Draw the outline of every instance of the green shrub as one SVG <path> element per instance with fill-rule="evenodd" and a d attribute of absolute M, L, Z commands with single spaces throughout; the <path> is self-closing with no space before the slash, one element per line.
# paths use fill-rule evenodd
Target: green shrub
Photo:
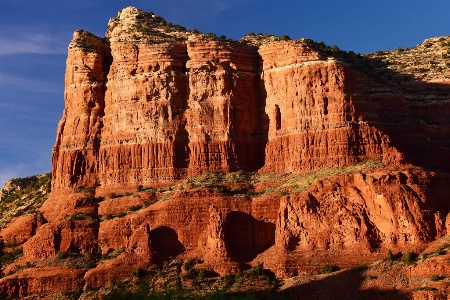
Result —
<path fill-rule="evenodd" d="M 193 268 L 196 264 L 201 263 L 201 260 L 197 258 L 193 259 L 188 259 L 185 263 L 184 261 L 183 268 L 186 271 L 188 271 Z"/>
<path fill-rule="evenodd" d="M 79 289 L 77 290 L 65 292 L 63 293 L 64 299 L 74 300 L 79 299 L 79 298 L 83 292 L 82 289 Z"/>
<path fill-rule="evenodd" d="M 143 206 L 138 205 L 134 205 L 130 207 L 129 210 L 129 211 L 133 211 L 132 212 L 140 210 L 142 207 Z"/>
<path fill-rule="evenodd" d="M 256 263 L 258 264 L 254 266 L 246 272 L 247 275 L 252 276 L 260 276 L 264 275 L 264 272 L 263 263 Z"/>
<path fill-rule="evenodd" d="M 411 264 L 415 262 L 417 258 L 417 254 L 412 252 L 407 252 L 401 256 L 401 261 L 407 264 Z"/>
<path fill-rule="evenodd" d="M 389 262 L 391 262 L 395 260 L 394 257 L 394 256 L 391 250 L 389 249 L 388 251 L 386 260 Z"/>
<path fill-rule="evenodd" d="M 184 275 L 183 277 L 189 279 L 194 279 L 196 278 L 198 274 L 197 275 L 197 270 L 195 269 L 189 269 Z"/>
<path fill-rule="evenodd" d="M 362 270 L 360 271 L 366 270 L 370 267 L 368 265 L 364 263 L 365 264 L 359 264 L 361 265 L 357 266 L 357 270 Z"/>
<path fill-rule="evenodd" d="M 3 266 L 8 265 L 15 261 L 22 256 L 23 256 L 23 249 L 21 248 L 13 248 L 12 250 L 8 252 L 3 252 L 2 250 L 0 257 L 0 266 Z"/>
<path fill-rule="evenodd" d="M 83 186 L 80 186 L 76 187 L 74 191 L 77 193 L 86 192 L 91 192 L 95 191 L 91 188 L 90 188 Z"/>
<path fill-rule="evenodd" d="M 235 281 L 235 276 L 232 274 L 227 274 L 223 276 L 222 279 L 226 287 L 229 287 L 233 285 Z"/>
<path fill-rule="evenodd" d="M 95 267 L 98 259 L 97 253 L 93 253 L 89 251 L 88 250 L 85 254 L 84 261 L 85 259 L 85 267 L 89 269 L 91 269 Z"/>
<path fill-rule="evenodd" d="M 441 246 L 436 250 L 435 254 L 436 253 L 438 255 L 445 255 L 447 253 L 446 248 L 450 247 L 449 246 L 448 244 L 445 244 Z"/>
<path fill-rule="evenodd" d="M 202 268 L 198 269 L 197 268 L 197 272 L 198 278 L 203 279 L 205 278 L 207 274 L 206 275 L 206 270 Z"/>
<path fill-rule="evenodd" d="M 244 277 L 240 274 L 236 274 L 234 280 L 235 283 L 239 285 L 243 283 Z"/>
<path fill-rule="evenodd" d="M 132 271 L 131 275 L 138 278 L 141 278 L 145 276 L 145 271 L 142 269 L 138 268 L 134 268 Z"/>
<path fill-rule="evenodd" d="M 125 212 L 119 212 L 116 216 L 116 217 L 121 218 L 127 215 L 127 213 Z"/>
<path fill-rule="evenodd" d="M 110 193 L 108 196 L 109 199 L 113 199 L 118 197 L 119 196 L 115 193 Z"/>
<path fill-rule="evenodd" d="M 68 216 L 66 216 L 66 219 L 73 220 L 94 220 L 94 218 L 89 215 L 85 213 L 79 212 L 75 212 Z"/>
<path fill-rule="evenodd" d="M 57 253 L 56 257 L 59 261 L 60 260 L 67 258 L 68 254 L 66 252 L 62 251 L 61 251 Z"/>
<path fill-rule="evenodd" d="M 110 220 L 114 218 L 114 215 L 110 214 L 106 214 L 104 218 L 106 220 Z"/>
<path fill-rule="evenodd" d="M 420 287 L 419 287 L 415 290 L 430 291 L 436 291 L 437 289 L 432 287 L 424 286 Z"/>
<path fill-rule="evenodd" d="M 422 256 L 422 260 L 425 260 L 433 254 L 431 253 L 423 253 Z"/>
<path fill-rule="evenodd" d="M 338 266 L 334 265 L 327 264 L 323 266 L 320 270 L 320 274 L 327 274 L 335 272 L 340 270 L 340 268 Z"/>
<path fill-rule="evenodd" d="M 435 282 L 440 281 L 446 278 L 445 276 L 440 276 L 436 274 L 433 274 L 430 279 L 430 280 Z"/>

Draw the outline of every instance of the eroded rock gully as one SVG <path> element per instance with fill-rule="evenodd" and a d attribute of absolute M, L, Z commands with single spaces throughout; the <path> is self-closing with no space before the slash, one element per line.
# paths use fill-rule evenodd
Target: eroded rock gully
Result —
<path fill-rule="evenodd" d="M 243 265 L 259 262 L 282 278 L 314 273 L 327 263 L 352 267 L 384 258 L 388 249 L 395 251 L 418 251 L 449 233 L 449 149 L 449 98 L 431 95 L 413 99 L 401 89 L 379 83 L 345 63 L 325 56 L 309 44 L 298 41 L 278 41 L 255 46 L 223 41 L 183 31 L 161 38 L 159 33 L 145 39 L 135 25 L 145 19 L 160 20 L 133 8 L 126 8 L 110 21 L 106 40 L 78 30 L 69 46 L 65 84 L 65 109 L 59 125 L 53 155 L 52 194 L 42 207 L 40 215 L 18 217 L 0 232 L 4 240 L 17 242 L 23 248 L 24 256 L 3 271 L 30 261 L 35 267 L 0 279 L 0 292 L 17 297 L 47 293 L 57 287 L 65 291 L 84 287 L 97 288 L 129 276 L 132 270 L 162 263 L 171 257 L 200 258 L 204 267 L 221 275 L 240 270 Z M 278 175 L 297 176 L 322 169 L 343 167 L 378 158 L 383 160 L 377 166 L 318 178 L 304 190 L 288 189 L 277 193 L 277 188 L 287 183 Z M 236 182 L 217 182 L 213 185 L 195 186 L 188 178 L 213 171 L 225 173 L 243 171 L 276 178 L 255 184 L 247 181 L 246 189 L 254 194 L 236 193 Z M 65 266 L 46 266 L 59 252 L 82 255 L 99 250 L 105 255 L 116 253 L 87 271 Z M 449 269 L 443 268 L 443 275 L 450 276 Z M 160 32 L 157 27 L 150 27 L 150 32 Z M 167 187 L 172 182 L 182 182 L 174 187 Z"/>

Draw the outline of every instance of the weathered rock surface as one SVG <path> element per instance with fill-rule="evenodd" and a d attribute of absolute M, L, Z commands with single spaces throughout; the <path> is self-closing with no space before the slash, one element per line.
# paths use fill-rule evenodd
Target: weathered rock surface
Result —
<path fill-rule="evenodd" d="M 47 222 L 42 216 L 43 215 L 37 214 L 39 215 L 27 215 L 15 218 L 8 224 L 8 226 L 0 231 L 0 236 L 2 237 L 4 244 L 14 244 L 18 245 L 22 244 L 33 236 L 34 236 L 38 227 Z"/>
<path fill-rule="evenodd" d="M 384 154 L 387 162 L 398 163 L 403 158 L 409 161 L 449 170 L 448 162 L 443 157 L 449 155 L 447 147 L 440 142 L 449 143 L 448 98 L 433 101 L 425 97 L 413 101 L 393 90 L 373 82 L 344 63 L 326 57 L 310 45 L 297 41 L 278 41 L 257 47 L 206 38 L 200 35 L 179 32 L 177 38 L 168 37 L 157 42 L 145 39 L 138 30 L 141 20 L 155 18 L 135 9 L 127 8 L 120 13 L 117 19 L 110 21 L 107 37 L 108 43 L 85 32 L 76 32 L 69 48 L 66 76 L 65 111 L 59 127 L 53 162 L 53 189 L 82 185 L 109 187 L 165 182 L 211 171 L 230 171 L 241 170 L 286 173 L 290 172 L 301 173 L 326 167 L 347 165 Z M 415 119 L 410 116 L 422 116 L 439 124 L 439 130 L 432 124 Z M 423 150 L 433 154 L 431 158 L 422 156 Z M 130 38 L 130 30 L 135 30 L 138 35 Z"/>
<path fill-rule="evenodd" d="M 3 297 L 6 295 L 18 299 L 20 299 L 30 295 L 42 295 L 53 294 L 57 292 L 69 292 L 74 291 L 83 286 L 83 272 L 74 268 L 59 266 L 61 267 L 46 267 L 34 269 L 27 269 L 19 273 L 0 279 L 0 293 Z"/>
<path fill-rule="evenodd" d="M 199 258 L 208 270 L 223 275 L 260 262 L 281 277 L 314 274 L 326 263 L 337 264 L 343 269 L 383 259 L 388 251 L 418 251 L 450 232 L 449 218 L 450 168 L 450 98 L 444 94 L 450 87 L 442 84 L 438 94 L 427 94 L 427 84 L 385 85 L 354 69 L 351 65 L 326 56 L 323 51 L 304 41 L 272 41 L 258 46 L 215 39 L 168 25 L 163 19 L 129 7 L 109 22 L 106 39 L 78 30 L 69 46 L 66 74 L 65 106 L 53 152 L 52 193 L 37 215 L 16 218 L 0 233 L 4 241 L 23 244 L 23 261 L 37 265 L 0 280 L 0 292 L 17 297 L 49 292 L 57 286 L 66 291 L 86 286 L 98 288 L 130 276 L 135 268 L 147 269 L 153 264 L 161 265 L 171 257 Z M 245 171 L 262 176 L 280 176 L 270 181 L 249 180 L 244 183 L 219 181 L 196 186 L 189 178 L 212 171 L 226 172 Z M 59 252 L 86 255 L 101 252 L 107 259 L 84 271 L 63 267 L 45 267 Z M 339 168 L 375 158 L 382 160 L 382 166 L 323 175 L 300 190 L 300 175 L 327 168 Z M 447 273 L 448 256 L 426 262 L 416 269 L 399 268 L 405 277 L 428 276 L 432 270 Z M 54 280 L 59 274 L 68 278 Z M 380 287 L 368 284 L 367 289 Z"/>

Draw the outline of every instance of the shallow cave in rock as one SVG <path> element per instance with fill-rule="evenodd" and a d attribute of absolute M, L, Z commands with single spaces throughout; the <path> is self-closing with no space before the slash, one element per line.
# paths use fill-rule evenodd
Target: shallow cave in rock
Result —
<path fill-rule="evenodd" d="M 275 224 L 258 220 L 250 215 L 243 212 L 231 212 L 227 214 L 224 224 L 224 239 L 227 252 L 234 261 L 245 262 L 251 261 L 259 254 L 263 252 L 275 243 Z"/>
<path fill-rule="evenodd" d="M 168 260 L 170 256 L 171 257 L 175 257 L 180 254 L 184 251 L 184 247 L 180 241 L 179 242 L 178 236 L 174 229 L 164 226 L 162 226 L 150 231 L 151 246 L 155 253 L 155 257 L 154 258 L 157 263 L 161 263 Z"/>

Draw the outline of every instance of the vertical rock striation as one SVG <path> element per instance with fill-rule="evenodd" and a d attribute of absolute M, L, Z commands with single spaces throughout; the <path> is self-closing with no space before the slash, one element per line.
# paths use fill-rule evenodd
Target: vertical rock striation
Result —
<path fill-rule="evenodd" d="M 97 161 L 99 148 L 101 141 L 101 130 L 103 126 L 105 87 L 110 58 L 109 46 L 106 41 L 96 37 L 86 31 L 76 31 L 69 46 L 66 68 L 65 83 L 65 107 L 62 118 L 58 126 L 57 136 L 53 154 L 53 164 L 52 168 L 53 188 L 77 185 L 95 185 L 97 181 L 98 166 Z"/>
<path fill-rule="evenodd" d="M 83 31 L 76 32 L 69 48 L 66 75 L 65 111 L 60 123 L 53 156 L 53 189 L 83 185 L 109 187 L 170 181 L 210 171 L 232 171 L 239 170 L 284 173 L 290 172 L 301 173 L 325 167 L 345 165 L 386 153 L 390 142 L 384 134 L 366 122 L 352 101 L 364 97 L 358 89 L 351 90 L 346 85 L 350 80 L 360 85 L 358 75 L 346 64 L 325 58 L 320 52 L 301 42 L 287 41 L 272 42 L 259 47 L 212 39 L 203 35 L 180 31 L 171 32 L 161 18 L 127 7 L 109 22 L 106 42 Z"/>
<path fill-rule="evenodd" d="M 259 87 L 259 58 L 255 47 L 220 41 L 205 40 L 197 36 L 168 41 L 164 39 L 154 42 L 130 39 L 128 35 L 130 28 L 136 29 L 139 19 L 144 16 L 155 22 L 155 18 L 133 8 L 127 8 L 120 12 L 118 18 L 110 21 L 106 44 L 86 32 L 76 32 L 69 48 L 66 75 L 66 105 L 64 114 L 59 126 L 57 141 L 54 148 L 54 189 L 80 185 L 95 186 L 148 183 L 158 181 L 168 181 L 213 170 L 257 170 L 263 163 L 263 153 L 259 150 L 265 146 L 259 116 L 263 103 Z"/>

